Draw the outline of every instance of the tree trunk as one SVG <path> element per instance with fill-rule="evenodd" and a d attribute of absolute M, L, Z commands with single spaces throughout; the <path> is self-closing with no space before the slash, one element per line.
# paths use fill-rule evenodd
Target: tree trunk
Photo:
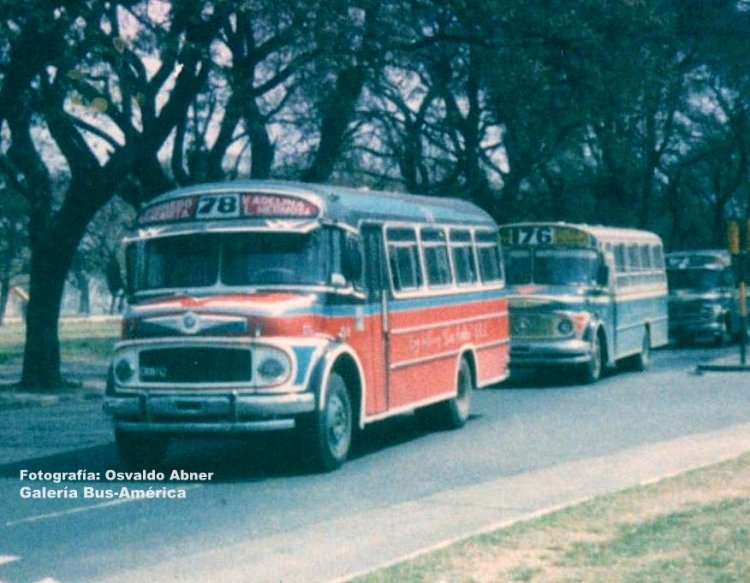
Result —
<path fill-rule="evenodd" d="M 26 314 L 26 338 L 22 376 L 20 384 L 23 389 L 30 391 L 53 391 L 63 386 L 60 370 L 59 318 L 64 288 L 77 246 L 93 211 L 70 204 L 63 207 L 54 219 L 48 222 L 47 228 L 36 233 L 32 240 L 29 291 L 29 301 Z"/>
<path fill-rule="evenodd" d="M 320 141 L 312 164 L 302 175 L 302 181 L 317 183 L 324 182 L 330 178 L 345 142 L 346 132 L 354 115 L 356 103 L 360 96 L 366 77 L 363 65 L 342 71 L 339 75 L 334 92 L 330 97 L 322 117 L 320 133 Z"/>
<path fill-rule="evenodd" d="M 8 273 L 4 272 L 0 278 L 0 326 L 3 326 L 5 315 L 6 315 L 10 292 L 10 278 Z"/>
<path fill-rule="evenodd" d="M 60 349 L 58 335 L 58 324 L 61 302 L 66 276 L 66 269 L 61 269 L 60 264 L 60 252 L 43 252 L 38 248 L 32 251 L 32 264 L 30 278 L 30 296 L 26 316 L 26 338 L 21 386 L 28 391 L 50 391 L 62 387 L 62 380 L 60 372 Z"/>

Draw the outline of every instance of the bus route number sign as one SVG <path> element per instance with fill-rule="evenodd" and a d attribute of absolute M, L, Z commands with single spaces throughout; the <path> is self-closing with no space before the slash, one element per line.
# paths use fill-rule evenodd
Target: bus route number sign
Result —
<path fill-rule="evenodd" d="M 522 226 L 512 228 L 510 232 L 510 239 L 509 244 L 514 245 L 540 245 L 551 244 L 553 241 L 553 227 L 549 226 Z"/>
<path fill-rule="evenodd" d="M 521 226 L 515 227 L 503 233 L 503 239 L 502 243 L 505 245 L 517 245 L 526 246 L 543 245 L 586 246 L 589 242 L 588 235 L 584 232 L 574 229 L 563 227 L 548 226 Z"/>
<path fill-rule="evenodd" d="M 236 218 L 240 216 L 240 203 L 239 194 L 233 193 L 232 194 L 204 195 L 199 197 L 195 218 L 200 220 L 211 219 L 219 219 Z"/>

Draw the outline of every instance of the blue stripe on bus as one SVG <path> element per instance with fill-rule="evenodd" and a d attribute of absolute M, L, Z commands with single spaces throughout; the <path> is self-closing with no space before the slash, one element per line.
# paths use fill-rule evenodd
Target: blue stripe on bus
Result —
<path fill-rule="evenodd" d="M 301 347 L 297 346 L 292 348 L 297 362 L 297 372 L 294 381 L 294 385 L 302 385 L 305 381 L 315 348 L 310 346 L 303 346 Z"/>
<path fill-rule="evenodd" d="M 496 289 L 464 293 L 392 299 L 388 300 L 388 308 L 389 312 L 405 311 L 446 306 L 451 306 L 503 298 L 507 295 L 504 289 Z M 358 309 L 364 317 L 381 313 L 381 302 L 366 302 L 340 305 L 328 305 L 324 304 L 291 309 L 282 313 L 279 317 L 292 316 L 305 316 L 350 317 L 356 316 Z"/>

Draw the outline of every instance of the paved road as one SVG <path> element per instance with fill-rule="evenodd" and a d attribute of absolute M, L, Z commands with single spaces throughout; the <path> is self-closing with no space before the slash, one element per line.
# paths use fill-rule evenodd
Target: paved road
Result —
<path fill-rule="evenodd" d="M 170 452 L 169 466 L 180 470 L 214 472 L 211 481 L 165 484 L 176 492 L 184 487 L 185 500 L 23 499 L 19 490 L 26 485 L 75 490 L 82 496 L 84 485 L 101 492 L 123 487 L 163 489 L 164 483 L 104 481 L 107 469 L 119 469 L 106 421 L 95 401 L 0 412 L 0 581 L 12 583 L 47 581 L 328 581 L 360 572 L 444 541 L 580 499 L 728 457 L 750 449 L 750 377 L 741 373 L 694 375 L 695 363 L 727 354 L 733 349 L 660 350 L 648 373 L 617 373 L 592 386 L 556 385 L 537 379 L 524 379 L 475 394 L 474 415 L 463 431 L 427 433 L 412 416 L 402 416 L 366 430 L 350 461 L 341 471 L 324 475 L 306 475 L 295 462 L 291 441 L 281 434 L 249 442 L 236 441 L 177 443 Z M 19 480 L 21 470 L 53 472 L 91 471 L 103 476 L 100 481 L 53 484 Z"/>

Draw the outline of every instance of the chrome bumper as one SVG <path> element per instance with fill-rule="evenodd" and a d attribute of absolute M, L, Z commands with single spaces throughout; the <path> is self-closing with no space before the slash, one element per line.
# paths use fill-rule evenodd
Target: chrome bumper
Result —
<path fill-rule="evenodd" d="M 233 392 L 216 395 L 172 394 L 141 392 L 125 396 L 106 396 L 104 402 L 104 411 L 112 417 L 116 428 L 129 431 L 191 433 L 240 433 L 294 428 L 294 417 L 315 410 L 315 396 L 311 393 L 287 393 L 279 395 L 244 395 Z"/>
<path fill-rule="evenodd" d="M 591 342 L 574 339 L 562 341 L 517 341 L 511 340 L 511 348 L 510 363 L 512 368 L 572 365 L 588 363 L 592 359 Z"/>

